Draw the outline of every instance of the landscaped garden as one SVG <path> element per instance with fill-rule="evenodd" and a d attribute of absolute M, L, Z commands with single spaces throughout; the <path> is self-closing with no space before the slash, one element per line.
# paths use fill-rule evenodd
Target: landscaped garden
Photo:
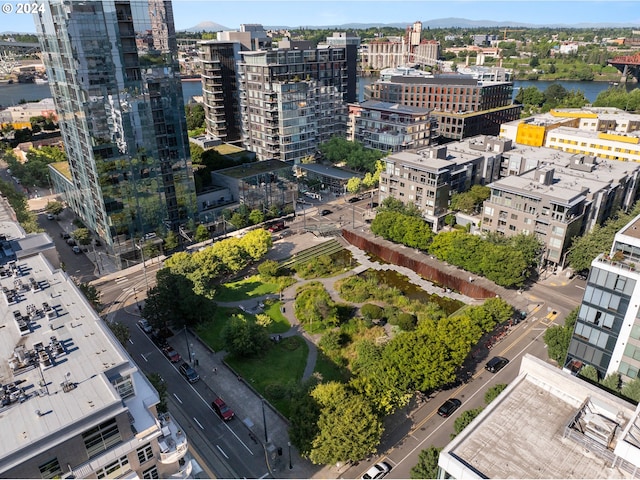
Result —
<path fill-rule="evenodd" d="M 333 298 L 325 288 L 332 280 L 306 280 L 296 287 L 293 311 L 305 330 L 317 338 L 318 356 L 313 377 L 302 380 L 308 357 L 308 346 L 301 336 L 273 338 L 291 328 L 282 311 L 284 306 L 276 299 L 265 299 L 264 295 L 276 294 L 296 282 L 291 272 L 311 278 L 329 278 L 348 269 L 352 260 L 335 241 L 313 247 L 313 252 L 301 252 L 289 262 L 262 261 L 257 268 L 259 274 L 221 284 L 218 279 L 239 275 L 251 263 L 259 262 L 270 246 L 270 238 L 254 230 L 252 237 L 219 242 L 201 252 L 174 255 L 158 275 L 158 285 L 150 292 L 144 314 L 157 328 L 179 318 L 194 329 L 213 350 L 229 352 L 224 361 L 289 419 L 292 443 L 315 463 L 329 464 L 350 459 L 360 459 L 376 452 L 383 432 L 383 417 L 406 405 L 417 389 L 429 393 L 455 381 L 459 368 L 483 334 L 512 316 L 512 308 L 499 298 L 487 300 L 484 305 L 461 308 L 461 303 L 421 294 L 402 277 L 369 272 L 336 280 L 333 286 L 342 299 Z M 227 308 L 215 303 L 245 300 L 243 308 Z M 180 306 L 174 300 L 179 292 Z"/>

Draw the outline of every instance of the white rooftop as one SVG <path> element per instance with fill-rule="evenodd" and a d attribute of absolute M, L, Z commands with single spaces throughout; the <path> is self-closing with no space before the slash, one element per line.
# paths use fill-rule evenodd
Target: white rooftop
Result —
<path fill-rule="evenodd" d="M 628 441 L 629 433 L 638 421 L 638 410 L 634 405 L 546 363 L 530 355 L 525 355 L 521 363 L 520 374 L 495 400 L 442 451 L 438 465 L 455 478 L 523 478 L 532 479 L 561 478 L 632 478 L 634 468 L 640 467 L 640 450 Z"/>

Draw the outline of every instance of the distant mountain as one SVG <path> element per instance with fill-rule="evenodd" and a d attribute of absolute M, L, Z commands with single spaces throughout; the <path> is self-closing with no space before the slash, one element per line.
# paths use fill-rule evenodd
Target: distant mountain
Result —
<path fill-rule="evenodd" d="M 203 32 L 201 31 L 209 32 L 228 31 L 232 29 L 217 23 L 210 21 L 203 21 L 192 27 L 181 31 L 192 32 Z"/>
<path fill-rule="evenodd" d="M 502 28 L 511 27 L 534 28 L 572 28 L 587 29 L 610 28 L 633 28 L 637 27 L 637 23 L 599 23 L 555 24 L 539 25 L 515 21 L 470 20 L 456 17 L 438 19 L 422 20 L 423 28 L 486 28 L 497 27 Z M 406 26 L 411 25 L 413 21 L 406 22 L 386 23 L 350 23 L 338 25 L 325 25 L 321 26 L 317 25 L 312 26 L 302 25 L 289 26 L 279 25 L 265 25 L 264 28 L 273 30 L 286 29 L 292 29 L 304 27 L 310 29 L 343 29 L 348 30 L 373 28 L 382 27 L 391 27 L 404 29 Z M 185 30 L 189 32 L 230 30 L 230 29 L 214 22 L 202 22 L 197 25 Z"/>

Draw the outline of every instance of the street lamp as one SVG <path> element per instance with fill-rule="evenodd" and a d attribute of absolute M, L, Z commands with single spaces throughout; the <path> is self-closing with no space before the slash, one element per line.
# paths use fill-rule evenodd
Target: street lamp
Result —
<path fill-rule="evenodd" d="M 262 402 L 262 409 L 263 419 L 264 429 L 265 443 L 268 443 L 267 426 L 266 421 L 265 404 L 265 400 L 263 397 Z"/>
<path fill-rule="evenodd" d="M 141 253 L 143 269 L 143 271 L 147 294 L 149 291 L 149 286 L 147 277 L 146 266 L 146 260 L 145 260 L 143 248 L 134 241 L 134 243 L 135 247 L 139 249 Z"/>
<path fill-rule="evenodd" d="M 291 443 L 289 440 L 288 445 L 289 463 L 289 469 L 291 469 L 293 468 L 292 464 L 291 455 Z"/>

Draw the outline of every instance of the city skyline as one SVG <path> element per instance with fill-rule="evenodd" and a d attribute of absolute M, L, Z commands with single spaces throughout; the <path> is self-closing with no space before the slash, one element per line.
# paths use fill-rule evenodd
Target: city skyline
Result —
<path fill-rule="evenodd" d="M 555 2 L 549 0 L 527 1 L 475 1 L 455 0 L 446 2 L 441 0 L 429 1 L 405 0 L 373 1 L 374 8 L 362 8 L 363 0 L 352 0 L 345 2 L 304 1 L 305 8 L 291 8 L 295 0 L 272 1 L 268 0 L 211 1 L 207 0 L 173 0 L 176 30 L 185 30 L 191 28 L 204 21 L 211 21 L 235 30 L 242 23 L 258 23 L 268 26 L 286 26 L 290 27 L 311 26 L 315 27 L 356 23 L 411 23 L 417 20 L 426 21 L 447 18 L 462 18 L 474 21 L 514 22 L 540 26 L 558 24 L 570 25 L 585 24 L 640 24 L 640 14 L 634 1 L 591 1 L 579 0 Z M 18 2 L 12 0 L 2 5 L 12 5 L 13 13 L 4 13 L 0 28 L 2 32 L 35 33 L 35 25 L 31 16 L 14 12 Z M 238 3 L 242 3 L 246 8 L 238 8 Z"/>

